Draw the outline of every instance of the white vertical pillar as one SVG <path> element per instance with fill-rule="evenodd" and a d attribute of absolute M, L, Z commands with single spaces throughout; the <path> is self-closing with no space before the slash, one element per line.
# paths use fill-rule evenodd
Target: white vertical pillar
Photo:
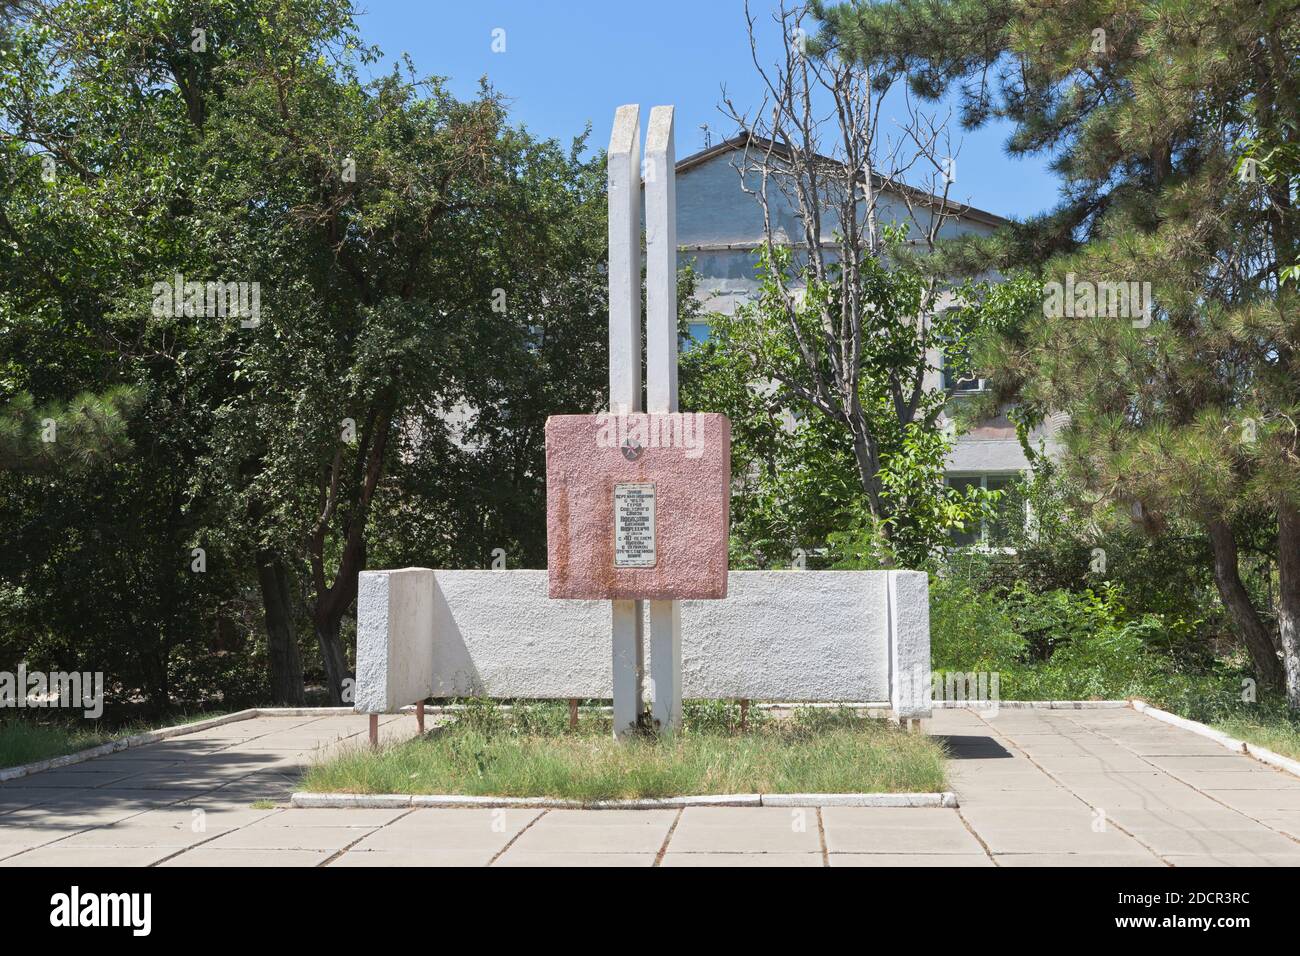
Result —
<path fill-rule="evenodd" d="M 680 602 L 675 600 L 650 600 L 651 657 L 650 668 L 654 697 L 652 707 L 652 717 L 661 733 L 675 731 L 680 727 L 682 717 L 681 636 Z"/>
<path fill-rule="evenodd" d="M 657 106 L 651 109 L 646 142 L 645 206 L 647 262 L 647 412 L 678 412 L 677 249 L 675 218 L 675 163 L 673 106 Z M 652 716 L 660 731 L 675 731 L 681 723 L 681 644 L 680 607 L 677 601 L 650 601 L 651 654 L 651 678 L 654 694 Z"/>
<path fill-rule="evenodd" d="M 640 188 L 639 163 L 640 155 L 639 106 L 625 105 L 617 108 L 609 146 L 607 165 L 608 205 L 608 229 L 610 413 L 616 414 L 641 412 Z M 643 644 L 642 602 L 630 600 L 612 601 L 612 687 L 615 737 L 622 737 L 636 730 L 642 706 Z"/>
<path fill-rule="evenodd" d="M 638 105 L 624 105 L 617 108 L 607 159 L 608 211 L 609 341 L 610 411 L 616 414 L 642 411 L 641 384 L 640 134 Z"/>
<path fill-rule="evenodd" d="M 651 111 L 646 141 L 645 206 L 647 271 L 646 282 L 647 316 L 647 411 L 652 412 L 678 412 L 677 249 L 675 214 L 675 157 L 673 127 L 673 106 L 656 106 Z"/>

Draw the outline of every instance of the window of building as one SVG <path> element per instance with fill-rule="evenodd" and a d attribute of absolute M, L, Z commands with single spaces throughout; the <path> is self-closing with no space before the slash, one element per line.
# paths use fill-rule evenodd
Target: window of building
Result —
<path fill-rule="evenodd" d="M 956 371 L 956 366 L 967 366 L 970 360 L 964 355 L 959 355 L 944 349 L 940 354 L 943 389 L 953 392 L 975 392 L 982 391 L 986 386 L 986 380 L 972 372 L 960 373 Z"/>
<path fill-rule="evenodd" d="M 1006 492 L 995 506 L 995 513 L 993 517 L 980 523 L 978 527 L 969 527 L 962 531 L 952 530 L 950 536 L 954 547 L 1010 548 L 1014 530 L 1025 525 L 1026 511 L 1024 503 L 1013 490 L 1020 476 L 1014 474 L 972 476 L 951 476 L 947 478 L 948 485 L 962 491 L 968 488 L 982 488 L 986 490 Z"/>

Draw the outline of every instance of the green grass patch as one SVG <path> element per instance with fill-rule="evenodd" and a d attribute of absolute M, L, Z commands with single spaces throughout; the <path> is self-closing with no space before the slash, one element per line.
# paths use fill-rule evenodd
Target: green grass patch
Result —
<path fill-rule="evenodd" d="M 58 721 L 38 721 L 15 718 L 0 719 L 0 768 L 7 768 L 63 755 L 103 744 L 122 734 L 117 732 L 105 733 L 102 727 Z"/>
<path fill-rule="evenodd" d="M 584 715 L 576 731 L 569 731 L 567 705 L 546 703 L 517 707 L 511 713 L 481 702 L 472 702 L 461 716 L 419 738 L 379 749 L 354 747 L 314 765 L 304 776 L 301 789 L 318 792 L 362 793 L 424 793 L 508 796 L 542 796 L 589 801 L 608 799 L 739 793 L 934 792 L 945 789 L 945 753 L 939 742 L 845 710 L 804 708 L 778 720 L 751 708 L 748 729 L 739 731 L 737 707 L 726 702 L 688 703 L 682 732 L 669 736 L 613 741 L 609 717 Z"/>
<path fill-rule="evenodd" d="M 136 718 L 110 724 L 103 720 L 97 721 L 47 715 L 33 716 L 36 712 L 28 709 L 23 716 L 0 717 L 0 769 L 12 767 L 65 755 L 154 729 L 191 723 L 217 716 L 222 712 L 196 712 L 172 715 L 153 723 Z"/>
<path fill-rule="evenodd" d="M 1268 749 L 1283 756 L 1300 760 L 1300 714 L 1287 713 L 1277 707 L 1255 712 L 1242 711 L 1213 721 L 1211 726 L 1231 736 Z"/>

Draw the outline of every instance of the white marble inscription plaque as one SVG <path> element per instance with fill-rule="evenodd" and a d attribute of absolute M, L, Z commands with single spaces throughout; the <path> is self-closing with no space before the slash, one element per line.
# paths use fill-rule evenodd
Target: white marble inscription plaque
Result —
<path fill-rule="evenodd" d="M 655 542 L 655 491 L 653 483 L 624 483 L 615 485 L 614 495 L 615 515 L 615 567 L 654 567 L 656 563 Z"/>

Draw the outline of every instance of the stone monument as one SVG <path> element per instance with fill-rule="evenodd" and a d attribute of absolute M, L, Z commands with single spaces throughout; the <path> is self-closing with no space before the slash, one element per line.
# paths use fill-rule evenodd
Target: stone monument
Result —
<path fill-rule="evenodd" d="M 643 601 L 649 601 L 651 721 L 659 731 L 675 730 L 681 722 L 681 599 L 721 599 L 727 596 L 730 478 L 730 422 L 721 414 L 678 412 L 677 277 L 674 180 L 673 107 L 653 107 L 649 120 L 644 169 L 646 252 L 646 384 L 644 406 L 641 392 L 640 211 L 639 106 L 618 108 L 608 152 L 610 411 L 601 414 L 552 416 L 546 424 L 548 592 L 550 598 L 611 600 L 614 730 L 617 737 L 637 731 L 643 715 Z"/>

